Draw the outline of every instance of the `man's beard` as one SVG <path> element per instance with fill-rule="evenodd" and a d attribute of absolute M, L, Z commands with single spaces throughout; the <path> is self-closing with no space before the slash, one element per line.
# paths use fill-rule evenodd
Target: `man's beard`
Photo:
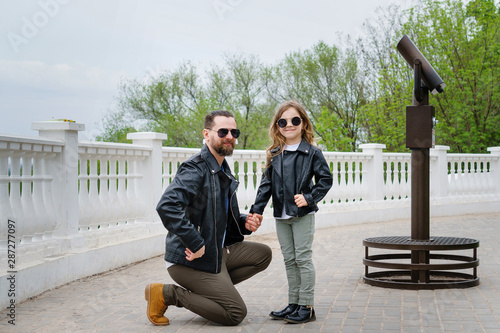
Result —
<path fill-rule="evenodd" d="M 228 143 L 226 142 L 221 142 L 221 144 L 215 147 L 213 147 L 216 152 L 221 156 L 231 156 L 235 147 L 235 146 L 234 142 L 230 141 L 229 143 L 231 143 L 231 146 L 225 146 L 225 143 Z"/>

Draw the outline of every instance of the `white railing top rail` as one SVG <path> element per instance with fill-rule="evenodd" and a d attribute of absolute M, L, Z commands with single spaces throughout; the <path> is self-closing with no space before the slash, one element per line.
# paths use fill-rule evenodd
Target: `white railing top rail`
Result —
<path fill-rule="evenodd" d="M 192 148 L 172 147 L 162 147 L 162 153 L 163 157 L 181 157 L 185 156 L 187 160 L 188 157 L 197 153 L 200 151 L 200 148 Z"/>
<path fill-rule="evenodd" d="M 0 134 L 0 149 L 5 150 L 35 151 L 46 152 L 61 152 L 62 148 L 65 144 L 62 140 L 54 139 L 50 139 L 37 137 L 21 136 L 16 136 L 4 134 Z"/>
<path fill-rule="evenodd" d="M 482 154 L 452 153 L 448 153 L 447 155 L 447 159 L 450 160 L 462 160 L 466 161 L 475 160 L 486 160 L 495 161 L 499 159 L 500 159 L 500 155 L 494 155 L 486 153 L 487 154 Z"/>
<path fill-rule="evenodd" d="M 98 142 L 92 141 L 80 141 L 78 144 L 78 149 L 80 154 L 87 154 L 110 155 L 128 155 L 126 156 L 134 155 L 149 156 L 151 152 L 152 148 L 149 146 L 133 144 L 119 143 Z"/>

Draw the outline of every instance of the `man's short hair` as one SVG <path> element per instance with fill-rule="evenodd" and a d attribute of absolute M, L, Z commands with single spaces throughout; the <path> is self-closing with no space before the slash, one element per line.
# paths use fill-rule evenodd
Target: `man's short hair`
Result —
<path fill-rule="evenodd" d="M 228 111 L 224 110 L 216 110 L 211 112 L 205 117 L 204 126 L 205 129 L 211 129 L 214 123 L 214 118 L 218 116 L 222 116 L 227 117 L 234 118 L 234 115 Z"/>

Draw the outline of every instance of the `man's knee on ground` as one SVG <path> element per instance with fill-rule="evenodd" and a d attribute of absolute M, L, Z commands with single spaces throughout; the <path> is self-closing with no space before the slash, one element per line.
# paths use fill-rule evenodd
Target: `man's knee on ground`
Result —
<path fill-rule="evenodd" d="M 230 326 L 234 326 L 240 324 L 245 318 L 247 314 L 247 309 L 245 305 L 241 305 L 243 306 L 234 309 L 228 310 L 227 309 L 228 316 L 227 320 L 228 321 L 223 324 Z"/>
<path fill-rule="evenodd" d="M 270 247 L 266 245 L 263 249 L 263 261 L 258 265 L 261 266 L 263 270 L 267 268 L 271 262 L 272 260 L 272 251 Z"/>

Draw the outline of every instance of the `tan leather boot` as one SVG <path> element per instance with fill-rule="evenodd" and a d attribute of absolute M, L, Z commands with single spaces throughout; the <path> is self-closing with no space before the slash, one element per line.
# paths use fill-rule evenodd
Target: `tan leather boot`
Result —
<path fill-rule="evenodd" d="M 160 326 L 165 326 L 169 324 L 169 319 L 164 316 L 164 314 L 168 307 L 165 303 L 163 295 L 163 284 L 158 283 L 147 285 L 145 289 L 145 298 L 147 302 L 147 316 L 150 321 L 155 325 Z"/>

